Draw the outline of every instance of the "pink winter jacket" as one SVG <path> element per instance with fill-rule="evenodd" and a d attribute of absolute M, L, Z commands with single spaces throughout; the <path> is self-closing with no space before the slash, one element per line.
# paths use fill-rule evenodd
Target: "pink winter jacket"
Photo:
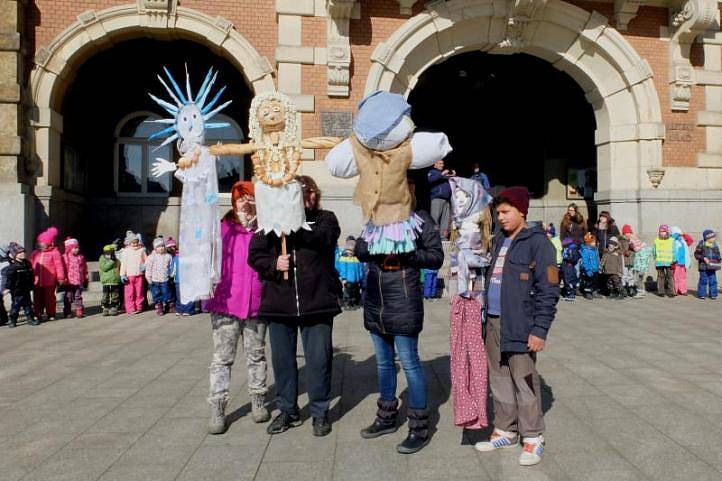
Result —
<path fill-rule="evenodd" d="M 31 256 L 31 262 L 35 276 L 35 287 L 54 287 L 59 284 L 65 283 L 66 279 L 66 271 L 61 253 L 54 245 L 42 251 L 35 250 Z"/>
<path fill-rule="evenodd" d="M 204 309 L 209 312 L 232 315 L 241 319 L 257 317 L 260 304 L 262 285 L 256 271 L 251 268 L 248 263 L 249 245 L 254 233 L 246 229 L 242 225 L 230 220 L 222 220 L 221 225 L 222 247 L 222 256 L 221 279 L 215 290 L 213 298 L 204 302 Z"/>
<path fill-rule="evenodd" d="M 147 256 L 145 249 L 141 246 L 134 248 L 129 246 L 123 249 L 121 259 L 120 275 L 122 276 L 131 277 L 143 275 L 144 264 L 145 264 Z"/>
<path fill-rule="evenodd" d="M 82 254 L 74 255 L 70 252 L 66 252 L 63 257 L 67 273 L 68 284 L 75 286 L 83 286 L 88 280 L 88 272 L 86 260 Z"/>

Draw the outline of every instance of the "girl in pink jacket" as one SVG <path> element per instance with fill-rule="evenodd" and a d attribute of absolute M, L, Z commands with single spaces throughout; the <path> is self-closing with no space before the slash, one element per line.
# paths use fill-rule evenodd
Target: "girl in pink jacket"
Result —
<path fill-rule="evenodd" d="M 140 239 L 137 234 L 130 232 L 126 235 L 125 242 L 126 246 L 122 251 L 120 271 L 121 280 L 125 284 L 124 291 L 124 296 L 126 313 L 131 314 L 137 314 L 142 312 L 143 308 L 143 301 L 145 297 L 144 286 L 144 276 L 145 264 L 147 256 L 145 249 L 140 243 Z"/>
<path fill-rule="evenodd" d="M 34 304 L 36 316 L 40 317 L 44 320 L 55 320 L 56 312 L 56 299 L 55 294 L 57 286 L 65 285 L 67 279 L 65 266 L 60 252 L 54 244 L 58 234 L 58 228 L 51 227 L 37 236 L 37 249 L 32 253 L 31 262 L 35 277 Z"/>
<path fill-rule="evenodd" d="M 73 310 L 77 318 L 84 318 L 84 308 L 82 294 L 84 288 L 87 288 L 89 278 L 86 259 L 80 252 L 79 242 L 75 238 L 67 237 L 64 243 L 65 249 L 63 256 L 64 261 L 67 272 L 67 284 L 64 289 L 64 317 L 71 317 Z"/>

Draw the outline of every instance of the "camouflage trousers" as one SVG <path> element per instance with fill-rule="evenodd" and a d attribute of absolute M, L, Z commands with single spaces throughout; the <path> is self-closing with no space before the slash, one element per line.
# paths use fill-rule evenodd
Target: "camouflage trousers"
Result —
<path fill-rule="evenodd" d="M 210 386 L 209 401 L 229 398 L 231 368 L 235 360 L 238 342 L 242 338 L 246 359 L 248 374 L 248 389 L 250 394 L 265 394 L 267 390 L 267 364 L 265 351 L 266 323 L 257 319 L 240 319 L 234 316 L 212 313 L 211 318 L 214 350 L 210 370 Z"/>

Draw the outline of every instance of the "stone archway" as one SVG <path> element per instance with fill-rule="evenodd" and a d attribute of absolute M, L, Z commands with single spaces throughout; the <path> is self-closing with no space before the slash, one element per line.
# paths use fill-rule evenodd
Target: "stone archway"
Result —
<path fill-rule="evenodd" d="M 365 89 L 367 94 L 376 90 L 390 90 L 408 95 L 423 72 L 428 68 L 456 54 L 476 50 L 497 54 L 527 53 L 544 59 L 568 74 L 581 86 L 594 110 L 597 123 L 598 199 L 602 205 L 660 184 L 654 175 L 661 168 L 664 127 L 658 95 L 652 80 L 653 73 L 649 65 L 616 30 L 608 26 L 606 17 L 580 8 L 559 0 L 510 0 L 503 2 L 492 0 L 437 0 L 427 4 L 426 10 L 408 20 L 372 53 L 372 63 Z"/>
<path fill-rule="evenodd" d="M 78 20 L 57 36 L 49 46 L 40 48 L 35 57 L 35 67 L 31 74 L 29 91 L 31 110 L 30 114 L 34 151 L 32 155 L 35 159 L 37 180 L 36 195 L 42 198 L 50 198 L 50 187 L 59 185 L 60 174 L 59 167 L 60 149 L 63 120 L 59 112 L 65 90 L 72 81 L 74 69 L 95 53 L 109 48 L 116 42 L 146 36 L 162 38 L 183 38 L 197 41 L 215 50 L 234 64 L 244 76 L 252 91 L 256 93 L 275 89 L 271 65 L 233 26 L 229 21 L 221 17 L 212 17 L 188 8 L 174 7 L 169 10 L 156 10 L 144 6 L 145 1 L 96 11 L 90 10 L 79 15 Z M 48 186 L 48 192 L 43 192 L 43 186 Z"/>

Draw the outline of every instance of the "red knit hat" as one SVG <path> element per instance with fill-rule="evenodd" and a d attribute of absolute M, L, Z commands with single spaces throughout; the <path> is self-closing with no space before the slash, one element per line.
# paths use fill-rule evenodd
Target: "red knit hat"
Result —
<path fill-rule="evenodd" d="M 503 203 L 507 203 L 519 210 L 522 215 L 526 216 L 528 212 L 530 200 L 530 194 L 527 188 L 523 186 L 515 186 L 504 189 L 497 197 L 496 202 L 498 204 Z"/>
<path fill-rule="evenodd" d="M 232 209 L 235 209 L 236 203 L 239 198 L 244 195 L 248 195 L 255 196 L 255 191 L 253 183 L 249 181 L 239 181 L 234 184 L 231 191 L 231 203 Z"/>
<path fill-rule="evenodd" d="M 632 234 L 633 232 L 631 226 L 627 224 L 625 224 L 622 228 L 622 233 L 623 235 Z"/>

